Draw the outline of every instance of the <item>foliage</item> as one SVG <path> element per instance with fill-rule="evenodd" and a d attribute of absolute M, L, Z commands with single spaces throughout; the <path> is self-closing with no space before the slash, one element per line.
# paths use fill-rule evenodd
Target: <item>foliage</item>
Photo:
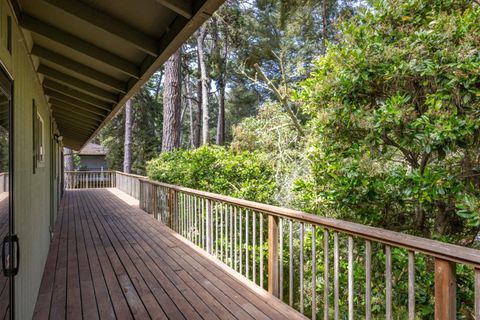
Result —
<path fill-rule="evenodd" d="M 147 168 L 148 178 L 163 182 L 231 196 L 255 201 L 271 203 L 276 190 L 276 184 L 274 180 L 272 167 L 264 159 L 261 153 L 255 152 L 233 152 L 223 147 L 203 146 L 194 150 L 180 150 L 161 154 L 149 162 Z"/>
<path fill-rule="evenodd" d="M 480 76 L 480 7 L 467 0 L 402 1 L 374 1 L 371 9 L 365 10 L 341 27 L 342 39 L 338 44 L 330 45 L 325 56 L 318 61 L 313 76 L 303 83 L 303 91 L 299 96 L 312 119 L 310 125 L 315 135 L 311 143 L 312 178 L 298 184 L 298 190 L 302 194 L 304 207 L 311 211 L 350 219 L 355 221 L 470 245 L 478 231 L 478 205 L 479 192 Z"/>
<path fill-rule="evenodd" d="M 295 207 L 296 203 L 296 195 L 294 191 L 294 182 L 298 179 L 308 176 L 310 172 L 310 164 L 304 152 L 305 142 L 299 138 L 298 134 L 293 125 L 291 120 L 282 109 L 278 103 L 268 102 L 262 105 L 257 116 L 245 118 L 241 123 L 234 127 L 233 132 L 233 140 L 230 147 L 237 152 L 252 152 L 257 151 L 262 152 L 269 163 L 271 163 L 278 189 L 275 195 L 275 203 L 285 207 Z"/>

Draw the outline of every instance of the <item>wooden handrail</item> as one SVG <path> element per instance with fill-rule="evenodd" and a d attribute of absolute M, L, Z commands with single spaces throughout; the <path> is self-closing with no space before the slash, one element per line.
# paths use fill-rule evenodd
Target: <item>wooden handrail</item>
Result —
<path fill-rule="evenodd" d="M 251 201 L 213 193 L 183 187 L 149 180 L 142 177 L 141 181 L 189 194 L 212 200 L 219 201 L 275 216 L 326 227 L 340 232 L 386 244 L 415 251 L 446 260 L 461 263 L 472 265 L 476 268 L 480 268 L 480 251 L 478 250 L 415 236 L 392 231 L 337 219 L 322 217 L 300 211 Z"/>

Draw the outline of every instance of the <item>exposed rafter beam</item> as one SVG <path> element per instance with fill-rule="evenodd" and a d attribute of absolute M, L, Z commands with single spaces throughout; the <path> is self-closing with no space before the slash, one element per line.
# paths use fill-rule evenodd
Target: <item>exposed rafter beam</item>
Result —
<path fill-rule="evenodd" d="M 85 130 L 85 128 L 82 128 L 78 129 L 74 127 L 66 125 L 62 122 L 58 122 L 56 121 L 58 127 L 61 132 L 63 131 L 66 132 L 72 133 L 78 135 L 80 135 L 84 137 L 91 134 L 91 131 L 89 130 Z"/>
<path fill-rule="evenodd" d="M 87 135 L 92 132 L 93 128 L 86 128 L 86 127 L 69 121 L 64 119 L 57 118 L 56 121 L 57 125 L 62 129 L 67 130 L 81 134 Z"/>
<path fill-rule="evenodd" d="M 76 118 L 72 118 L 66 115 L 57 112 L 56 114 L 54 111 L 53 117 L 61 122 L 67 123 L 69 124 L 73 124 L 86 128 L 92 129 L 96 129 L 98 126 L 98 124 L 89 122 Z"/>
<path fill-rule="evenodd" d="M 95 109 L 91 107 L 83 105 L 74 104 L 69 102 L 64 101 L 56 97 L 50 96 L 50 101 L 49 101 L 53 106 L 53 104 L 64 107 L 65 108 L 70 108 L 73 110 L 81 110 L 84 112 L 86 112 L 97 115 L 101 117 L 105 117 L 106 113 L 102 110 Z"/>
<path fill-rule="evenodd" d="M 44 88 L 50 89 L 56 92 L 60 93 L 65 96 L 68 96 L 87 103 L 98 108 L 108 111 L 112 111 L 112 104 L 89 95 L 85 94 L 82 92 L 69 87 L 55 81 L 48 79 L 44 79 L 43 84 Z"/>
<path fill-rule="evenodd" d="M 38 68 L 37 71 L 42 74 L 51 79 L 58 81 L 67 85 L 75 88 L 87 94 L 95 96 L 103 100 L 114 103 L 118 102 L 118 98 L 117 95 L 108 91 L 81 80 L 49 67 L 41 64 Z"/>
<path fill-rule="evenodd" d="M 104 120 L 98 117 L 97 118 L 85 112 L 83 114 L 77 111 L 70 110 L 67 108 L 63 108 L 58 106 L 52 105 L 52 111 L 54 114 L 56 113 L 68 116 L 72 118 L 77 118 L 81 120 L 89 121 L 94 124 L 98 125 Z"/>
<path fill-rule="evenodd" d="M 87 77 L 95 81 L 103 84 L 119 92 L 124 93 L 126 92 L 126 84 L 123 82 L 112 77 L 87 66 L 70 59 L 38 45 L 34 45 L 31 52 L 34 55 L 38 57 L 71 70 L 77 73 Z"/>
<path fill-rule="evenodd" d="M 167 8 L 179 14 L 188 19 L 191 19 L 193 15 L 193 11 L 192 8 L 193 8 L 191 0 L 156 0 L 158 3 Z"/>
<path fill-rule="evenodd" d="M 44 0 L 54 6 L 89 23 L 90 24 L 122 39 L 144 52 L 155 57 L 158 55 L 158 47 L 155 39 L 115 18 L 85 4 L 77 0 Z"/>
<path fill-rule="evenodd" d="M 96 115 L 87 111 L 69 106 L 68 104 L 63 103 L 57 104 L 53 103 L 54 99 L 52 99 L 51 103 L 53 111 L 58 111 L 68 113 L 74 116 L 98 121 L 102 121 L 104 117 L 99 115 Z M 60 101 L 55 101 L 58 102 L 62 102 Z"/>
<path fill-rule="evenodd" d="M 75 36 L 37 19 L 33 17 L 23 14 L 19 22 L 20 26 L 34 33 L 36 33 L 69 47 L 74 50 L 90 57 L 135 78 L 139 78 L 139 69 L 136 64 L 131 62 L 112 53 L 96 46 Z"/>

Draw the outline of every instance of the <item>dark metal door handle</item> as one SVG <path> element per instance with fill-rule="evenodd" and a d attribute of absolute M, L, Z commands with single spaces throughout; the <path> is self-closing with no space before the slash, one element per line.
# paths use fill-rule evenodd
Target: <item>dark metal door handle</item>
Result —
<path fill-rule="evenodd" d="M 2 267 L 4 276 L 14 276 L 18 274 L 19 266 L 19 262 L 20 252 L 18 236 L 14 234 L 15 235 L 8 235 L 4 237 L 2 245 Z M 11 247 L 15 243 L 16 247 L 15 257 L 10 256 L 9 259 L 7 267 L 6 254 L 6 249 L 7 243 Z M 14 259 L 16 263 L 15 267 L 12 267 L 12 262 Z"/>
<path fill-rule="evenodd" d="M 6 246 L 8 242 L 9 244 L 9 237 L 8 235 L 4 237 L 2 244 L 2 269 L 4 276 L 9 276 L 9 269 L 7 269 L 6 262 Z"/>

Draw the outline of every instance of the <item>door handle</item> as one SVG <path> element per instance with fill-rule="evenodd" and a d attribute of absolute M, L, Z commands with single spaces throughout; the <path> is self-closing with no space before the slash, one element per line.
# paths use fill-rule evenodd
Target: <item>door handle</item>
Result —
<path fill-rule="evenodd" d="M 4 276 L 11 277 L 9 276 L 14 276 L 18 274 L 20 253 L 19 240 L 17 234 L 9 235 L 4 237 L 2 245 L 2 267 Z M 8 267 L 7 264 L 6 255 L 6 251 L 7 243 L 11 247 L 12 245 L 16 244 L 16 251 L 14 256 L 9 256 Z M 12 267 L 12 262 L 14 259 L 16 263 L 15 267 Z"/>

